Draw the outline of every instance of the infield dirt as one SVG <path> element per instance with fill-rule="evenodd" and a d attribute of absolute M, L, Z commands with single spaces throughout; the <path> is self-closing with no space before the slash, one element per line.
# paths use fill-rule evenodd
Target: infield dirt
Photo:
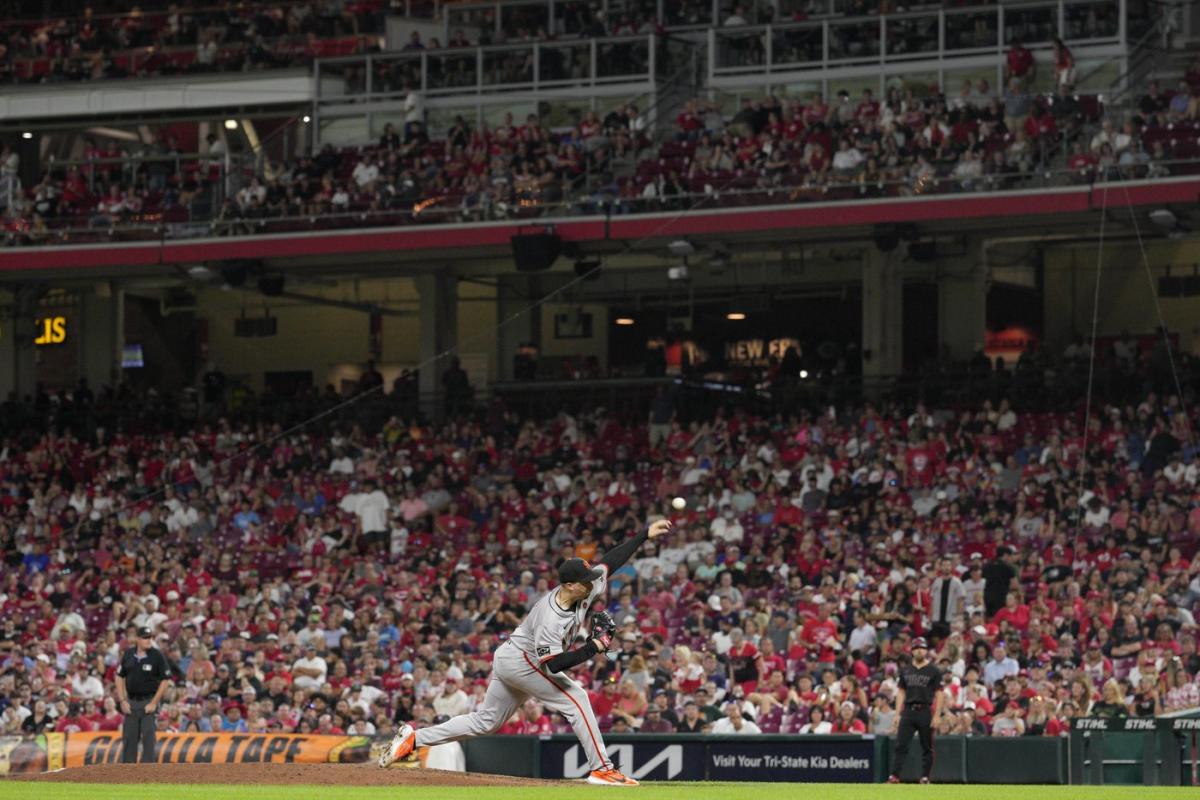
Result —
<path fill-rule="evenodd" d="M 409 768 L 379 769 L 372 764 L 117 764 L 82 767 L 47 773 L 13 776 L 9 780 L 115 784 L 192 784 L 378 786 L 514 786 L 575 785 L 568 781 L 550 781 L 477 773 L 461 773 L 430 769 Z"/>

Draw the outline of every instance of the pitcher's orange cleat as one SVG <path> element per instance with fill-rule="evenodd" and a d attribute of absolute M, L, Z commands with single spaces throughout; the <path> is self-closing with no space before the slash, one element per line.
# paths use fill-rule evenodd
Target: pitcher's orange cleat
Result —
<path fill-rule="evenodd" d="M 588 777 L 586 783 L 597 785 L 622 786 L 638 786 L 639 782 L 624 775 L 615 769 L 592 771 Z"/>
<path fill-rule="evenodd" d="M 415 746 L 416 732 L 409 724 L 404 724 L 399 727 L 390 743 L 381 753 L 378 762 L 380 768 L 387 767 L 396 761 L 404 758 L 411 754 Z"/>

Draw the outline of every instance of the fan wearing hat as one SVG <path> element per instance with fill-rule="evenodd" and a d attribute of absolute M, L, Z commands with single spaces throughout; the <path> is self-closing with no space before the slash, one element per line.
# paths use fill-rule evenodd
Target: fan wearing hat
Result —
<path fill-rule="evenodd" d="M 888 783 L 898 783 L 914 734 L 918 735 L 922 750 L 920 783 L 929 783 L 934 760 L 933 741 L 933 728 L 940 722 L 942 697 L 940 690 L 943 673 L 930 661 L 928 643 L 923 637 L 917 637 L 911 644 L 912 662 L 902 668 L 899 676 L 896 703 L 901 710 L 894 732 L 897 736 L 892 771 Z"/>
<path fill-rule="evenodd" d="M 116 694 L 124 718 L 122 726 L 123 751 L 122 762 L 133 763 L 138 761 L 138 749 L 141 744 L 141 761 L 153 763 L 156 759 L 156 733 L 155 718 L 171 672 L 170 666 L 164 654 L 153 646 L 153 630 L 146 625 L 136 629 L 135 645 L 127 649 L 122 657 L 115 681 Z"/>
<path fill-rule="evenodd" d="M 593 603 L 605 593 L 609 574 L 623 566 L 645 542 L 671 532 L 672 524 L 665 519 L 652 523 L 648 529 L 610 549 L 594 567 L 582 558 L 567 558 L 558 567 L 560 585 L 537 601 L 508 639 L 494 653 L 492 674 L 483 703 L 473 712 L 455 717 L 443 724 L 416 730 L 408 724 L 401 725 L 390 744 L 380 753 L 379 766 L 386 767 L 411 753 L 418 746 L 432 746 L 492 733 L 498 730 L 529 697 L 539 700 L 548 710 L 562 713 L 573 727 L 591 768 L 586 782 L 601 785 L 633 786 L 638 783 L 617 771 L 606 751 L 587 692 L 564 672 L 610 649 L 615 628 L 610 616 L 602 610 L 593 615 L 590 630 L 584 624 Z M 572 651 L 577 636 L 586 631 L 586 643 Z"/>

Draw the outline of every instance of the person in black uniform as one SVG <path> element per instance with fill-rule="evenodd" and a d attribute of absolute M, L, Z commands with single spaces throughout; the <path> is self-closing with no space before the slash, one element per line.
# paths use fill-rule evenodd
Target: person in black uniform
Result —
<path fill-rule="evenodd" d="M 143 626 L 136 630 L 136 645 L 126 650 L 122 657 L 115 682 L 117 696 L 124 719 L 122 728 L 123 746 L 122 762 L 133 763 L 138 761 L 138 745 L 142 745 L 142 762 L 156 762 L 156 736 L 155 717 L 172 671 L 165 655 L 153 646 L 151 628 Z"/>
<path fill-rule="evenodd" d="M 897 708 L 901 709 L 893 732 L 897 735 L 892 771 L 888 783 L 899 783 L 902 769 L 914 734 L 918 735 L 922 750 L 922 772 L 921 783 L 929 783 L 934 760 L 933 741 L 933 728 L 940 721 L 942 696 L 940 690 L 942 683 L 942 673 L 929 659 L 928 644 L 924 638 L 918 637 L 912 643 L 912 663 L 900 670 Z"/>

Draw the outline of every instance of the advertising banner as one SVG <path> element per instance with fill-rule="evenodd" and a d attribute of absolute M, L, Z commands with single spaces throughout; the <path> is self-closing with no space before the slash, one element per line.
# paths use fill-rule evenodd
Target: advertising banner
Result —
<path fill-rule="evenodd" d="M 871 739 L 851 740 L 807 739 L 800 738 L 782 741 L 755 737 L 745 737 L 738 739 L 714 740 L 707 745 L 707 779 L 723 781 L 766 781 L 835 783 L 848 782 L 870 782 L 874 780 L 874 743 Z"/>
<path fill-rule="evenodd" d="M 350 763 L 367 761 L 370 752 L 371 738 L 364 736 L 331 736 L 296 734 L 232 734 L 195 733 L 161 734 L 157 736 L 157 762 L 162 763 Z M 105 763 L 116 763 L 121 760 L 122 738 L 113 732 L 80 732 L 66 734 L 60 766 L 69 768 Z"/>
<path fill-rule="evenodd" d="M 607 752 L 619 771 L 638 780 L 704 780 L 704 745 L 701 741 L 675 742 L 648 739 L 644 742 L 626 743 L 607 743 Z M 586 756 L 576 741 L 548 740 L 541 741 L 541 777 L 556 779 L 577 779 L 586 777 L 590 771 Z"/>
<path fill-rule="evenodd" d="M 1200 731 L 1200 718 L 1192 717 L 1139 717 L 1105 718 L 1093 717 L 1089 718 L 1075 718 L 1072 729 L 1077 733 L 1107 732 L 1129 733 L 1163 731 L 1186 732 Z"/>
<path fill-rule="evenodd" d="M 43 772 L 50 768 L 51 752 L 61 753 L 62 734 L 44 734 L 36 736 L 0 736 L 0 776 Z"/>

